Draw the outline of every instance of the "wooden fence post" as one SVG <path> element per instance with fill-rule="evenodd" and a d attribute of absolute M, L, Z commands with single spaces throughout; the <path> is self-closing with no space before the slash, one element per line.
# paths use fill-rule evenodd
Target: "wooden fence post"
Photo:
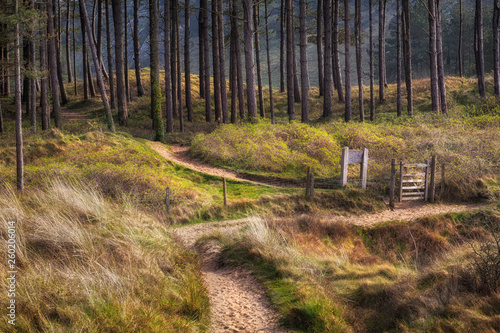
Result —
<path fill-rule="evenodd" d="M 341 186 L 344 187 L 347 185 L 348 166 L 349 154 L 349 149 L 348 147 L 344 147 L 342 150 L 341 167 Z"/>
<path fill-rule="evenodd" d="M 360 166 L 361 189 L 366 189 L 367 183 L 367 179 L 368 159 L 368 149 L 364 148 L 362 148 L 362 160 Z"/>
<path fill-rule="evenodd" d="M 429 165 L 425 169 L 425 182 L 424 197 L 424 201 L 428 201 L 429 187 L 429 175 L 430 169 L 430 163 L 429 159 L 426 159 L 426 164 Z"/>
<path fill-rule="evenodd" d="M 394 197 L 395 193 L 396 173 L 396 159 L 393 158 L 391 161 L 391 170 L 390 189 L 390 207 L 393 208 L 394 208 Z"/>
<path fill-rule="evenodd" d="M 436 162 L 436 155 L 432 156 L 431 168 L 430 183 L 429 201 L 432 203 L 436 202 L 435 201 L 435 182 Z"/>
<path fill-rule="evenodd" d="M 400 175 L 399 198 L 399 202 L 402 202 L 403 186 L 403 181 L 404 175 L 403 173 L 404 165 L 403 161 L 400 161 Z"/>
<path fill-rule="evenodd" d="M 222 179 L 223 183 L 223 195 L 224 203 L 224 207 L 227 207 L 227 193 L 226 178 L 223 177 Z"/>
<path fill-rule="evenodd" d="M 310 198 L 313 198 L 314 194 L 314 173 L 311 172 L 310 175 L 310 189 L 309 187 L 310 193 Z"/>
<path fill-rule="evenodd" d="M 165 204 L 166 202 L 166 211 L 168 215 L 170 211 L 170 189 L 168 186 L 166 189 Z"/>
<path fill-rule="evenodd" d="M 306 199 L 309 199 L 310 197 L 310 182 L 311 166 L 307 167 L 306 181 L 306 185 L 305 194 Z"/>
<path fill-rule="evenodd" d="M 440 197 L 442 197 L 444 193 L 445 181 L 445 165 L 444 162 L 441 166 L 441 173 L 440 190 Z"/>

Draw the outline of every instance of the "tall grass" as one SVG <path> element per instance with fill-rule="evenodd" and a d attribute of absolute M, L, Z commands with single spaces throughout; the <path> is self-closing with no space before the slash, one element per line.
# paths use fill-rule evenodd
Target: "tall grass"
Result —
<path fill-rule="evenodd" d="M 174 241 L 164 224 L 132 206 L 113 203 L 109 201 L 98 191 L 77 181 L 69 183 L 54 178 L 41 189 L 30 189 L 21 198 L 10 186 L 2 185 L 0 195 L 0 248 L 7 248 L 7 221 L 16 221 L 17 246 L 17 313 L 16 332 L 46 331 L 131 332 L 189 332 L 206 329 L 208 321 L 208 298 L 200 276 L 197 258 L 193 252 L 186 251 Z M 1 262 L 0 278 L 6 282 L 8 267 L 6 260 Z M 4 332 L 14 331 L 12 327 L 2 320 L 0 330 Z M 8 302 L 6 293 L 1 293 L 0 298 L 3 305 Z"/>

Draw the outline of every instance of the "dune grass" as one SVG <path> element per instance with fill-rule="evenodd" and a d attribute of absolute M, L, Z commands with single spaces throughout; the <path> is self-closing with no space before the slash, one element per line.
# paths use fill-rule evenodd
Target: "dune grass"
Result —
<path fill-rule="evenodd" d="M 243 234 L 234 238 L 217 236 L 224 248 L 220 259 L 224 265 L 242 265 L 253 270 L 264 286 L 271 300 L 283 316 L 283 324 L 293 330 L 300 332 L 388 332 L 469 331 L 476 328 L 484 332 L 493 332 L 500 329 L 499 292 L 483 293 L 473 287 L 472 279 L 478 278 L 473 268 L 474 254 L 470 245 L 484 244 L 491 236 L 485 228 L 500 221 L 500 211 L 492 210 L 450 214 L 420 219 L 409 223 L 393 221 L 370 228 L 328 222 L 308 214 L 291 220 L 283 219 L 266 220 L 256 217 Z"/>
<path fill-rule="evenodd" d="M 113 203 L 105 198 L 101 192 L 78 181 L 69 182 L 54 178 L 37 189 L 30 188 L 21 198 L 9 185 L 1 187 L 0 202 L 1 248 L 7 248 L 7 226 L 9 221 L 15 221 L 17 240 L 16 263 L 17 267 L 16 326 L 11 326 L 4 320 L 0 325 L 1 332 L 65 331 L 112 332 L 188 332 L 206 330 L 208 322 L 208 297 L 200 276 L 198 260 L 194 252 L 186 250 L 174 241 L 165 224 L 136 208 L 132 202 Z M 1 264 L 1 279 L 6 282 L 8 267 L 5 259 Z M 0 297 L 3 304 L 8 304 L 7 293 L 3 293 Z"/>

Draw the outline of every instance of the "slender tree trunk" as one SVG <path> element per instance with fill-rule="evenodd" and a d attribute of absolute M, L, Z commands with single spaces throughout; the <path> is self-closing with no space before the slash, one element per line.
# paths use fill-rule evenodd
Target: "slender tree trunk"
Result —
<path fill-rule="evenodd" d="M 407 95 L 407 105 L 408 113 L 411 117 L 413 114 L 413 101 L 412 78 L 412 71 L 411 50 L 410 27 L 410 13 L 409 0 L 403 0 L 402 13 L 403 13 L 402 18 L 403 44 L 404 63 L 405 69 L 405 76 Z"/>
<path fill-rule="evenodd" d="M 220 70 L 220 75 L 221 101 L 222 123 L 229 123 L 228 108 L 227 91 L 227 87 L 225 71 L 225 45 L 224 40 L 225 34 L 224 34 L 223 5 L 223 0 L 218 0 L 218 21 L 219 31 L 218 29 L 219 37 L 219 48 Z"/>
<path fill-rule="evenodd" d="M 379 0 L 379 102 L 382 103 L 385 101 L 385 83 L 386 85 L 385 75 L 386 71 L 385 66 L 385 31 L 386 9 L 386 4 L 387 0 Z"/>
<path fill-rule="evenodd" d="M 61 49 L 60 51 L 61 45 L 60 41 L 61 35 L 60 30 L 60 2 L 61 1 L 57 0 L 58 7 L 58 11 L 59 15 L 56 21 L 59 23 L 57 26 L 57 30 L 56 51 L 56 57 L 57 71 L 58 81 L 60 92 L 61 101 L 62 105 L 66 105 L 68 103 L 68 99 L 64 83 L 63 75 L 62 71 L 61 54 Z M 56 7 L 56 0 L 52 0 L 54 8 Z"/>
<path fill-rule="evenodd" d="M 301 119 L 303 123 L 309 123 L 309 76 L 308 72 L 307 51 L 307 42 L 306 19 L 306 0 L 299 0 L 300 32 L 300 53 L 301 75 L 302 104 L 302 119 Z"/>
<path fill-rule="evenodd" d="M 318 63 L 318 69 L 319 91 L 319 96 L 323 96 L 324 92 L 324 76 L 323 63 L 324 65 L 323 55 L 322 38 L 323 40 L 322 26 L 322 22 L 323 18 L 322 9 L 324 5 L 323 0 L 318 0 L 317 5 L 317 15 L 316 19 L 317 23 L 316 35 Z"/>
<path fill-rule="evenodd" d="M 499 31 L 500 9 L 500 4 L 499 0 L 494 0 L 493 25 L 492 23 L 493 29 L 494 55 L 494 89 L 495 95 L 500 96 L 500 54 Z"/>
<path fill-rule="evenodd" d="M 257 117 L 257 106 L 255 89 L 254 66 L 254 48 L 252 36 L 253 34 L 252 21 L 252 10 L 253 0 L 242 0 L 244 16 L 244 38 L 245 60 L 247 95 L 248 113 L 248 117 L 250 120 Z"/>
<path fill-rule="evenodd" d="M 212 0 L 212 45 L 213 67 L 214 94 L 215 110 L 215 117 L 219 125 L 222 121 L 221 106 L 221 84 L 220 80 L 221 76 L 220 72 L 219 37 L 219 27 L 218 25 L 219 21 L 217 16 L 218 10 L 218 0 Z"/>
<path fill-rule="evenodd" d="M 245 119 L 245 95 L 243 79 L 243 71 L 241 63 L 241 56 L 240 37 L 237 23 L 235 21 L 235 41 L 236 49 L 235 47 L 236 57 L 236 69 L 238 97 L 238 104 L 240 115 L 240 119 L 243 120 Z M 232 17 L 238 17 L 236 7 Z"/>
<path fill-rule="evenodd" d="M 171 43 L 170 39 L 171 33 L 170 29 L 171 27 L 171 12 L 170 14 L 171 5 L 170 0 L 165 0 L 164 3 L 164 61 L 165 83 L 166 105 L 166 129 L 167 133 L 173 133 L 173 101 L 172 88 L 171 65 L 170 53 L 171 47 Z"/>
<path fill-rule="evenodd" d="M 235 1 L 230 1 L 230 12 L 231 10 L 230 19 L 231 26 L 230 39 L 230 58 L 229 81 L 229 86 L 231 98 L 230 112 L 231 114 L 231 123 L 236 123 L 237 119 L 237 88 L 236 65 L 237 67 L 236 58 L 236 47 L 239 47 L 235 40 L 235 29 L 237 29 L 237 25 L 236 20 L 237 14 Z"/>
<path fill-rule="evenodd" d="M 67 3 L 66 27 L 66 33 L 65 31 L 66 39 L 65 37 L 66 43 L 66 58 L 67 64 L 66 62 L 67 67 L 68 79 L 68 83 L 72 83 L 72 74 L 70 56 L 70 43 L 69 36 L 70 16 L 70 0 L 68 0 Z"/>
<path fill-rule="evenodd" d="M 37 128 L 37 104 L 36 106 L 37 98 L 37 92 L 36 85 L 37 81 L 36 58 L 36 22 L 34 19 L 30 24 L 30 34 L 31 32 L 30 41 L 30 69 L 32 77 L 30 80 L 30 94 L 31 102 L 30 100 L 31 110 L 30 114 L 31 118 L 31 123 L 32 129 L 34 134 L 36 134 Z M 35 0 L 31 0 L 31 10 L 35 11 Z"/>
<path fill-rule="evenodd" d="M 201 30 L 203 35 L 204 61 L 205 87 L 204 85 L 205 103 L 205 117 L 207 122 L 211 122 L 211 97 L 210 70 L 209 51 L 208 32 L 209 28 L 208 15 L 208 5 L 207 0 L 200 0 L 201 13 L 202 17 L 202 25 L 203 29 Z"/>
<path fill-rule="evenodd" d="M 109 79 L 109 76 L 104 65 L 103 59 L 102 56 L 102 28 L 103 22 L 102 24 L 103 19 L 102 10 L 102 0 L 97 0 L 97 11 L 98 15 L 97 26 L 97 38 L 96 45 L 99 62 L 103 76 L 105 79 Z"/>
<path fill-rule="evenodd" d="M 286 36 L 286 9 L 285 0 L 281 0 L 280 21 L 280 92 L 285 92 L 285 54 L 286 50 L 285 46 Z"/>
<path fill-rule="evenodd" d="M 484 60 L 483 37 L 483 27 L 482 4 L 482 0 L 476 0 L 475 14 L 474 37 L 475 35 L 474 42 L 475 57 L 476 67 L 476 72 L 478 80 L 478 87 L 479 93 L 482 98 L 485 98 L 485 87 L 484 64 Z"/>
<path fill-rule="evenodd" d="M 370 42 L 369 51 L 370 83 L 370 120 L 374 122 L 375 114 L 374 88 L 374 58 L 373 35 L 373 0 L 369 0 L 369 44 Z M 399 67 L 399 78 L 401 81 L 401 60 L 400 58 L 398 63 Z M 400 42 L 400 35 L 397 39 L 399 44 L 398 45 L 399 55 L 401 58 L 400 49 L 401 49 Z M 397 10 L 400 15 L 400 11 L 399 7 L 400 3 L 400 0 L 397 0 L 398 6 Z M 398 25 L 398 33 L 401 29 Z M 399 89 L 401 89 L 401 84 L 398 85 Z M 400 16 L 399 17 L 399 23 L 400 21 Z"/>
<path fill-rule="evenodd" d="M 436 0 L 436 41 L 437 59 L 438 81 L 438 85 L 439 89 L 440 99 L 441 112 L 446 115 L 448 114 L 445 78 L 443 56 L 442 38 L 441 17 L 441 9 L 440 0 Z"/>
<path fill-rule="evenodd" d="M 350 19 L 349 4 L 349 0 L 344 0 L 344 10 L 345 18 L 344 16 L 345 28 L 345 42 L 344 40 L 345 48 L 345 108 L 345 121 L 348 122 L 350 121 L 352 116 L 351 103 L 351 94 L 350 71 Z"/>
<path fill-rule="evenodd" d="M 92 75 L 92 71 L 89 60 L 88 56 L 88 52 L 85 60 L 86 62 L 87 72 L 88 82 L 88 86 L 91 98 L 92 97 L 96 97 L 93 81 Z M 87 34 L 91 39 L 92 35 L 91 34 Z"/>
<path fill-rule="evenodd" d="M 325 36 L 324 55 L 324 94 L 323 113 L 323 117 L 329 117 L 333 116 L 332 97 L 333 91 L 332 58 L 332 43 L 333 39 L 332 34 L 332 0 L 324 0 L 324 22 Z"/>
<path fill-rule="evenodd" d="M 272 77 L 271 67 L 270 56 L 270 47 L 269 38 L 268 17 L 268 5 L 267 0 L 264 1 L 265 9 L 265 16 L 266 38 L 266 45 L 267 59 L 268 71 L 269 89 L 270 109 L 271 119 L 271 123 L 274 124 L 275 123 L 274 104 L 273 98 Z M 305 96 L 308 96 L 306 95 L 302 94 Z"/>
<path fill-rule="evenodd" d="M 41 78 L 40 97 L 40 102 L 42 121 L 42 130 L 48 130 L 50 127 L 50 121 L 48 107 L 48 97 L 47 93 L 48 83 L 47 73 L 48 69 L 47 48 L 47 40 L 45 35 L 40 41 L 40 67 L 42 74 Z M 43 5 L 40 5 L 41 9 L 43 10 Z"/>
<path fill-rule="evenodd" d="M 185 74 L 185 86 L 186 104 L 188 121 L 193 122 L 192 96 L 191 93 L 191 82 L 190 59 L 190 4 L 189 0 L 185 0 L 185 36 L 184 43 L 185 41 L 184 50 Z"/>
<path fill-rule="evenodd" d="M 127 24 L 128 22 L 128 18 L 127 1 L 123 1 L 124 7 L 124 61 L 124 69 L 125 85 L 126 103 L 130 102 L 129 76 L 128 55 L 128 28 Z"/>
<path fill-rule="evenodd" d="M 177 69 L 176 67 L 177 72 L 176 76 L 177 80 L 177 88 L 178 86 L 177 93 L 178 104 L 179 124 L 179 130 L 181 133 L 184 132 L 183 104 L 182 91 L 182 86 L 181 81 L 182 83 L 181 70 L 181 56 L 180 37 L 180 33 L 179 28 L 180 24 L 179 19 L 179 0 L 174 0 L 175 8 L 174 14 L 175 14 L 176 29 L 175 30 L 176 35 Z"/>
<path fill-rule="evenodd" d="M 364 114 L 363 91 L 363 83 L 362 60 L 362 42 L 361 19 L 362 19 L 361 14 L 361 0 L 355 0 L 355 29 L 356 51 L 356 60 L 358 81 L 359 97 L 359 101 L 360 121 L 364 122 L 365 117 Z"/>
<path fill-rule="evenodd" d="M 294 7 L 294 1 L 292 0 L 291 7 L 292 32 L 293 44 L 292 52 L 293 58 L 293 68 L 294 90 L 294 97 L 295 103 L 301 103 L 300 89 L 297 66 L 296 47 L 295 35 L 295 31 L 294 14 L 295 16 Z"/>
<path fill-rule="evenodd" d="M 202 10 L 200 7 L 198 17 L 198 40 L 199 58 L 198 56 L 199 64 L 199 90 L 200 98 L 204 99 L 205 97 L 205 79 L 206 79 L 204 71 L 204 62 L 205 56 L 204 49 L 203 32 L 202 34 L 203 24 L 203 17 Z"/>
<path fill-rule="evenodd" d="M 128 123 L 128 115 L 126 99 L 126 94 L 124 74 L 124 70 L 123 37 L 123 20 L 121 0 L 112 0 L 113 20 L 114 25 L 115 47 L 116 80 L 117 92 L 117 98 L 118 114 L 119 124 L 126 127 Z"/>
<path fill-rule="evenodd" d="M 463 47 L 462 45 L 463 19 L 462 0 L 459 0 L 459 17 L 460 15 L 459 22 L 459 35 L 458 54 L 458 58 L 459 76 L 463 78 L 463 62 L 462 57 Z"/>
<path fill-rule="evenodd" d="M 75 29 L 76 31 L 75 20 L 76 15 L 75 13 L 76 9 L 76 5 L 77 4 L 73 3 L 72 16 L 72 31 L 73 51 L 73 63 L 74 83 L 74 93 L 76 97 L 78 93 L 77 90 L 77 81 L 78 81 L 76 69 L 76 46 Z"/>
<path fill-rule="evenodd" d="M 57 72 L 56 45 L 56 41 L 54 37 L 54 18 L 53 7 L 51 3 L 47 3 L 46 7 L 47 13 L 47 32 L 49 37 L 48 42 L 48 57 L 49 63 L 48 63 L 50 75 L 53 107 L 53 112 L 55 119 L 55 126 L 60 129 L 62 128 L 62 119 L 60 107 L 59 85 Z M 17 92 L 17 85 L 16 87 L 16 94 Z M 17 60 L 19 58 L 16 56 Z"/>
<path fill-rule="evenodd" d="M 105 0 L 106 12 L 106 27 L 107 49 L 107 56 L 109 75 L 109 79 L 110 101 L 110 107 L 115 110 L 115 95 L 114 86 L 113 63 L 113 57 L 111 51 L 111 26 L 108 0 Z"/>
<path fill-rule="evenodd" d="M 91 51 L 96 72 L 98 85 L 100 92 L 102 100 L 106 113 L 109 131 L 115 132 L 115 128 L 112 116 L 111 109 L 109 105 L 105 87 L 103 77 L 102 69 L 101 65 L 102 65 L 97 52 L 97 48 L 91 35 L 89 33 L 88 37 Z M 80 13 L 82 17 L 82 20 L 85 24 L 86 28 L 90 31 L 91 27 L 90 22 L 87 15 L 87 11 L 85 5 L 85 0 L 79 0 L 80 8 Z"/>
<path fill-rule="evenodd" d="M 342 80 L 341 70 L 340 66 L 339 45 L 339 36 L 338 32 L 339 18 L 339 4 L 341 0 L 334 0 L 333 17 L 332 40 L 332 54 L 333 78 L 337 91 L 339 102 L 342 103 L 344 102 L 344 98 Z M 325 25 L 325 54 L 328 54 L 326 50 L 326 22 Z M 325 78 L 326 81 L 326 75 Z"/>
<path fill-rule="evenodd" d="M 173 117 L 177 118 L 178 111 L 177 106 L 177 61 L 176 30 L 178 26 L 176 22 L 176 16 L 175 14 L 176 6 L 174 2 L 176 0 L 170 0 L 171 8 L 170 6 L 171 21 L 171 25 L 170 29 L 171 35 L 171 50 L 170 48 L 171 56 L 171 68 L 172 90 L 172 99 Z"/>
<path fill-rule="evenodd" d="M 439 98 L 438 75 L 437 52 L 437 25 L 436 23 L 437 19 L 436 0 L 428 0 L 428 5 L 429 35 L 429 39 L 430 75 L 431 95 L 431 99 L 432 111 L 439 114 Z"/>
<path fill-rule="evenodd" d="M 134 0 L 133 6 L 134 10 L 134 24 L 133 35 L 134 57 L 134 61 L 136 78 L 137 92 L 139 97 L 144 95 L 144 90 L 141 78 L 141 68 L 140 55 L 139 32 L 139 14 L 140 0 Z"/>
<path fill-rule="evenodd" d="M 397 42 L 396 50 L 397 72 L 397 117 L 401 117 L 402 113 L 402 91 L 401 86 L 402 82 L 401 61 L 401 1 L 397 0 L 397 38 L 396 36 Z"/>
<path fill-rule="evenodd" d="M 254 35 L 255 39 L 255 53 L 257 76 L 258 95 L 259 101 L 260 116 L 265 118 L 264 99 L 263 94 L 262 77 L 261 72 L 260 49 L 260 32 L 259 34 L 260 26 L 260 12 L 259 8 L 260 8 L 259 2 L 255 2 L 254 7 L 254 15 L 253 17 L 255 33 Z"/>
<path fill-rule="evenodd" d="M 294 60 L 293 55 L 294 39 L 292 17 L 292 0 L 286 0 L 285 8 L 286 16 L 286 26 L 287 34 L 286 32 L 287 44 L 286 60 L 287 74 L 287 94 L 288 110 L 289 120 L 291 121 L 295 118 L 294 101 L 295 103 L 294 92 L 294 77 L 293 64 Z"/>
<path fill-rule="evenodd" d="M 159 68 L 160 64 L 159 57 L 159 0 L 149 0 L 150 44 L 150 69 L 151 91 L 151 103 L 152 113 L 154 114 L 155 134 L 155 141 L 162 141 L 164 137 L 164 133 L 162 115 L 160 77 Z"/>
<path fill-rule="evenodd" d="M 16 16 L 16 21 L 14 24 L 14 42 L 15 80 L 15 95 L 16 117 L 16 158 L 17 180 L 17 188 L 20 192 L 24 190 L 24 171 L 23 148 L 22 118 L 21 83 L 20 43 L 19 28 L 19 23 L 17 20 L 17 16 L 19 13 L 19 7 L 18 0 L 14 0 L 15 5 L 14 8 L 14 13 Z M 52 20 L 51 10 L 49 13 L 49 20 Z"/>

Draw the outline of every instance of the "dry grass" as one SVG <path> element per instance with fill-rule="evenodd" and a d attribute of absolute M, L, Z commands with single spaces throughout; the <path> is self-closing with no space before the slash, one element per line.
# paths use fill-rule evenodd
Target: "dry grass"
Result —
<path fill-rule="evenodd" d="M 7 221 L 16 221 L 17 246 L 17 316 L 16 331 L 30 331 L 147 332 L 189 332 L 206 328 L 208 311 L 208 299 L 199 274 L 198 262 L 194 253 L 183 250 L 172 238 L 165 225 L 129 204 L 118 205 L 110 202 L 99 192 L 76 181 L 69 183 L 56 179 L 48 182 L 44 189 L 31 189 L 21 197 L 9 186 L 2 186 L 0 198 L 0 247 L 7 248 Z M 1 277 L 5 282 L 8 270 L 5 259 L 1 264 Z M 4 332 L 12 331 L 12 327 L 3 321 L 0 330 Z M 8 300 L 5 292 L 0 297 L 5 305 Z"/>

